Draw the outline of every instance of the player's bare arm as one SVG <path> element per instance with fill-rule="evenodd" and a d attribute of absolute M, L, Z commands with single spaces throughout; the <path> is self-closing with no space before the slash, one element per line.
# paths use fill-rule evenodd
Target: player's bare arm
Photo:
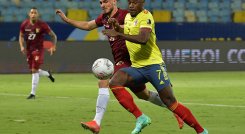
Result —
<path fill-rule="evenodd" d="M 149 28 L 140 28 L 140 31 L 138 35 L 130 35 L 118 32 L 113 29 L 107 29 L 102 31 L 103 33 L 104 34 L 108 36 L 119 36 L 126 40 L 130 41 L 131 42 L 142 44 L 146 44 L 150 37 L 151 29 Z"/>
<path fill-rule="evenodd" d="M 51 30 L 49 33 L 49 34 L 51 37 L 52 43 L 55 45 L 49 49 L 50 55 L 54 55 L 53 54 L 56 50 L 57 37 L 55 33 Z"/>
<path fill-rule="evenodd" d="M 24 45 L 24 35 L 21 31 L 19 34 L 19 38 L 20 50 L 24 55 L 26 52 Z"/>
<path fill-rule="evenodd" d="M 95 20 L 87 21 L 78 21 L 70 19 L 61 11 L 63 10 L 57 9 L 56 12 L 57 16 L 58 14 L 62 20 L 67 23 L 73 26 L 82 30 L 85 30 L 89 31 L 94 29 L 98 27 L 97 26 Z"/>

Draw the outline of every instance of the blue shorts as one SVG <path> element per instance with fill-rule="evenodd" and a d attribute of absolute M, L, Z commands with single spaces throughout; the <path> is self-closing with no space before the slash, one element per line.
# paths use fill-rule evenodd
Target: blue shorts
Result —
<path fill-rule="evenodd" d="M 133 78 L 133 83 L 136 84 L 141 84 L 149 82 L 154 86 L 157 91 L 160 91 L 166 87 L 170 85 L 170 80 L 167 73 L 166 66 L 163 64 L 155 64 L 147 66 L 141 68 L 137 68 L 131 67 L 123 68 L 120 70 L 125 72 Z"/>

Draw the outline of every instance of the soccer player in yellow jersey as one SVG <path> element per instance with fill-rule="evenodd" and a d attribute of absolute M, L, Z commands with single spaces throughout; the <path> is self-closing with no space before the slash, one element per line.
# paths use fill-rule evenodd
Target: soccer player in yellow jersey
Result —
<path fill-rule="evenodd" d="M 163 103 L 167 106 L 169 110 L 176 114 L 183 119 L 185 123 L 194 128 L 197 134 L 208 134 L 208 131 L 201 126 L 195 118 L 189 109 L 182 104 L 178 102 L 173 93 L 169 78 L 167 73 L 165 64 L 162 58 L 162 55 L 156 43 L 155 26 L 154 20 L 150 12 L 143 8 L 144 4 L 144 0 L 128 0 L 128 6 L 129 12 L 126 16 L 124 21 L 124 28 L 121 28 L 118 24 L 115 19 L 111 19 L 110 23 L 114 28 L 116 30 L 104 30 L 103 33 L 108 36 L 117 36 L 126 40 L 126 45 L 128 49 L 132 66 L 127 68 L 124 68 L 116 72 L 112 78 L 109 85 L 112 90 L 118 90 L 132 85 L 136 85 L 149 82 L 155 87 Z M 132 132 L 132 134 L 138 134 L 146 126 L 150 123 L 149 117 L 145 116 L 140 116 L 137 120 L 135 129 Z"/>

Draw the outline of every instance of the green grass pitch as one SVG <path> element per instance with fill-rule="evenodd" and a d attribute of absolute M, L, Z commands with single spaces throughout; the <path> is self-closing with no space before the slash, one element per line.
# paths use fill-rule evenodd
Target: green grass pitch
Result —
<path fill-rule="evenodd" d="M 97 79 L 91 74 L 55 74 L 56 79 L 56 83 L 51 83 L 48 78 L 42 77 L 38 86 L 37 95 L 36 100 L 28 100 L 25 98 L 29 95 L 31 84 L 31 74 L 26 74 L 8 75 L 0 74 L 0 134 L 91 134 L 91 132 L 82 129 L 80 125 L 80 121 L 88 121 L 94 118 L 96 100 L 98 91 L 97 86 Z M 174 92 L 178 100 L 186 105 L 192 112 L 203 126 L 208 129 L 210 134 L 245 134 L 245 72 L 199 72 L 197 73 L 169 73 L 172 82 L 174 86 Z M 151 125 L 142 130 L 142 134 L 195 134 L 194 130 L 187 125 L 181 130 L 178 129 L 177 123 L 171 112 L 164 108 L 159 107 L 152 104 L 135 98 L 136 103 L 142 110 L 146 114 L 151 117 L 152 121 Z M 135 118 L 122 108 L 111 93 L 107 111 L 102 122 L 102 128 L 100 134 L 130 134 L 135 125 Z M 154 90 L 150 84 L 147 84 L 148 88 Z"/>

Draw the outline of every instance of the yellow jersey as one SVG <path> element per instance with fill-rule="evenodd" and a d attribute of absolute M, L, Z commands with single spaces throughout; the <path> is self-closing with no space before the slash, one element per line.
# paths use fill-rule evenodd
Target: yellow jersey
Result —
<path fill-rule="evenodd" d="M 133 35 L 138 35 L 140 31 L 140 28 L 150 28 L 151 30 L 150 38 L 146 44 L 140 44 L 131 42 L 126 40 L 126 45 L 130 55 L 130 59 L 132 63 L 132 67 L 140 68 L 145 66 L 155 64 L 159 64 L 163 63 L 162 55 L 157 45 L 156 44 L 155 25 L 154 20 L 152 15 L 149 11 L 145 10 L 141 11 L 136 17 L 131 17 L 130 13 L 127 14 L 124 21 L 124 34 Z"/>

